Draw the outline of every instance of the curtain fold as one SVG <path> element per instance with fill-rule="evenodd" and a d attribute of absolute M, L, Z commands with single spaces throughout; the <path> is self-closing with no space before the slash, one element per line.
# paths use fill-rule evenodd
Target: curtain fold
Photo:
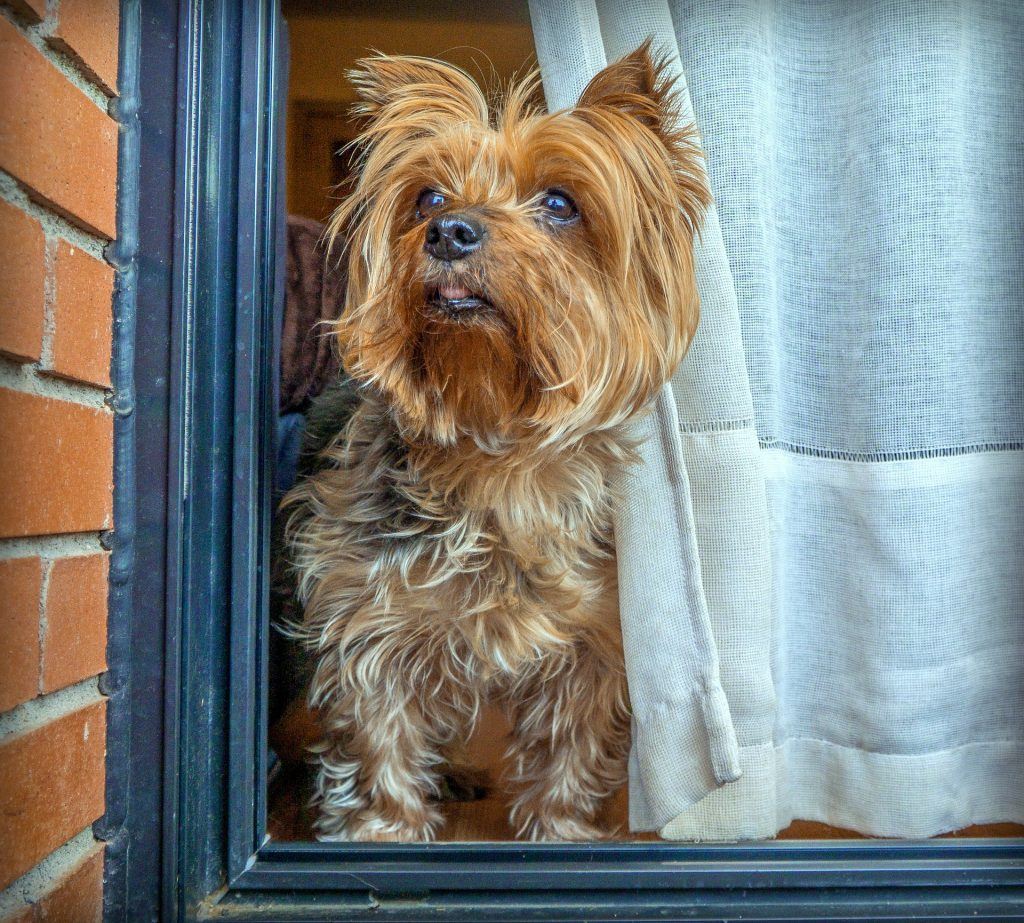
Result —
<path fill-rule="evenodd" d="M 697 543 L 690 482 L 679 439 L 679 425 L 672 391 L 667 385 L 656 401 L 654 412 L 635 422 L 633 435 L 639 441 L 642 463 L 626 471 L 617 489 L 622 499 L 614 514 L 623 641 L 633 720 L 630 762 L 630 824 L 638 829 L 657 829 L 724 783 L 735 781 L 741 774 L 737 739 L 720 675 L 718 649 L 712 632 Z"/>
<path fill-rule="evenodd" d="M 630 683 L 642 672 L 642 700 L 676 702 L 659 741 L 642 732 L 631 761 L 631 824 L 672 838 L 737 839 L 770 836 L 798 817 L 878 835 L 926 836 L 974 823 L 1024 820 L 1024 246 L 1024 102 L 1024 3 L 882 0 L 853 4 L 755 0 L 530 0 L 545 90 L 552 108 L 571 105 L 591 75 L 650 36 L 673 57 L 705 147 L 716 206 L 702 230 L 697 256 L 703 318 L 692 348 L 672 382 L 676 420 L 662 406 L 657 425 L 676 427 L 686 475 L 670 489 L 689 511 L 694 557 L 663 548 L 647 565 L 685 609 L 693 605 L 684 587 L 699 584 L 721 683 L 739 750 L 739 779 L 712 768 L 708 742 L 730 738 L 689 703 L 673 700 L 663 644 L 633 615 L 644 568 L 620 575 Z M 666 488 L 658 455 L 628 486 L 649 503 Z M 692 644 L 672 649 L 682 670 L 701 672 Z M 685 751 L 693 721 L 705 730 L 695 750 Z"/>

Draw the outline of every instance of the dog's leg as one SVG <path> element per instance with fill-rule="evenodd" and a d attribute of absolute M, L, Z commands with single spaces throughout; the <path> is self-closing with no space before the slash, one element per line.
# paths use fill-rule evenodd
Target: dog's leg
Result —
<path fill-rule="evenodd" d="M 405 659 L 381 657 L 367 650 L 357 656 L 372 658 L 373 662 L 365 671 L 359 664 L 349 664 L 345 674 L 366 680 L 374 669 L 385 670 L 363 686 L 352 684 L 329 697 L 321 709 L 328 738 L 318 749 L 319 765 L 316 799 L 320 810 L 315 829 L 320 839 L 412 842 L 432 839 L 443 818 L 429 800 L 438 794 L 440 764 L 438 718 L 452 719 L 451 714 L 441 715 L 441 705 L 427 714 L 417 690 L 414 675 Z"/>
<path fill-rule="evenodd" d="M 621 657 L 603 655 L 593 647 L 580 645 L 572 656 L 552 673 L 541 669 L 535 678 L 515 691 L 513 741 L 509 754 L 513 761 L 512 785 L 517 791 L 510 813 L 511 822 L 519 837 L 535 840 L 589 840 L 607 836 L 595 823 L 602 801 L 625 781 L 629 741 L 628 693 Z"/>

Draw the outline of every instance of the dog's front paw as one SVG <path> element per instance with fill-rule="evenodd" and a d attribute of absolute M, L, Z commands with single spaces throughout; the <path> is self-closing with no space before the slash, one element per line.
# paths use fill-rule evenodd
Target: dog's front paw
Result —
<path fill-rule="evenodd" d="M 543 816 L 530 818 L 520 830 L 519 837 L 536 842 L 583 842 L 605 840 L 609 839 L 611 833 L 580 817 L 568 816 Z"/>

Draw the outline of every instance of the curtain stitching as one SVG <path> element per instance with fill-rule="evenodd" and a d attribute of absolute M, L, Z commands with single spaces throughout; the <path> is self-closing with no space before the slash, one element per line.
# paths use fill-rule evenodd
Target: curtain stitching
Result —
<path fill-rule="evenodd" d="M 760 448 L 767 450 L 777 450 L 799 455 L 818 457 L 826 459 L 862 462 L 887 462 L 961 456 L 965 455 L 1000 452 L 1024 451 L 1024 441 L 999 441 L 974 443 L 959 445 L 887 452 L 859 452 L 829 449 L 770 438 L 758 438 Z M 740 431 L 754 427 L 754 421 L 748 417 L 730 420 L 679 422 L 680 435 L 698 435 L 704 433 Z"/>
<path fill-rule="evenodd" d="M 1024 442 L 1002 442 L 982 443 L 892 452 L 854 452 L 831 450 L 771 439 L 763 439 L 758 441 L 762 449 L 780 450 L 794 454 L 837 460 L 868 462 L 886 462 L 948 457 L 995 452 L 1024 450 Z"/>

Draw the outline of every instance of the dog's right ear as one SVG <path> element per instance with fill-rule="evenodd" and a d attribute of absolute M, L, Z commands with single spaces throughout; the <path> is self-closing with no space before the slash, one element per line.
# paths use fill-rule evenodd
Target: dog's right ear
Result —
<path fill-rule="evenodd" d="M 487 124 L 488 108 L 486 98 L 472 78 L 455 66 L 440 61 L 414 56 L 391 56 L 376 54 L 357 61 L 354 69 L 348 72 L 348 77 L 357 89 L 359 101 L 356 111 L 374 122 L 409 128 L 436 126 L 439 120 L 446 122 L 480 121 Z"/>
<path fill-rule="evenodd" d="M 354 144 L 360 155 L 357 186 L 336 208 L 327 226 L 326 237 L 329 249 L 339 240 L 350 241 L 373 199 L 386 189 L 391 179 L 391 168 L 417 142 L 445 132 L 457 125 L 488 123 L 487 99 L 471 77 L 453 65 L 422 57 L 374 54 L 358 61 L 348 75 L 359 95 L 354 114 L 364 117 L 364 125 Z M 353 286 L 358 286 L 364 268 L 358 259 L 351 263 L 349 276 L 350 302 Z M 380 236 L 379 227 L 373 232 Z"/>

